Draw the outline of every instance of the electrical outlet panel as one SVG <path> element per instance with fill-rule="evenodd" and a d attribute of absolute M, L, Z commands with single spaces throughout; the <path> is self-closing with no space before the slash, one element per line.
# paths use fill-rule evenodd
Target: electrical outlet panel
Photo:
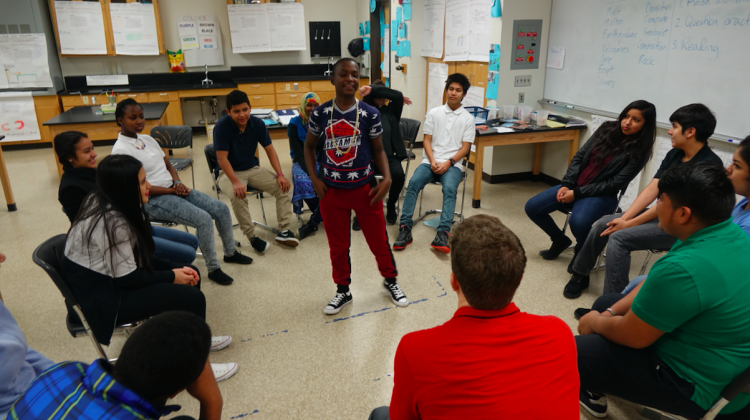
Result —
<path fill-rule="evenodd" d="M 526 75 L 522 76 L 515 76 L 514 87 L 522 87 L 531 86 L 531 80 L 532 76 L 530 75 Z"/>
<path fill-rule="evenodd" d="M 542 50 L 542 20 L 515 20 L 513 23 L 513 53 L 511 57 L 510 70 L 518 70 L 539 69 L 539 57 Z"/>
<path fill-rule="evenodd" d="M 90 104 L 89 103 L 89 99 L 88 96 L 82 96 L 82 102 L 86 105 Z"/>
<path fill-rule="evenodd" d="M 518 103 L 524 103 L 525 95 L 525 93 L 524 92 L 520 92 L 518 98 Z"/>

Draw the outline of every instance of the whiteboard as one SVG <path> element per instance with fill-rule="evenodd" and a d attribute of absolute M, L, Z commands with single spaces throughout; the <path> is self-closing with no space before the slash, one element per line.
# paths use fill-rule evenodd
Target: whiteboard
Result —
<path fill-rule="evenodd" d="M 545 98 L 619 114 L 626 105 L 634 100 L 645 99 L 657 105 L 658 122 L 667 123 L 671 113 L 681 106 L 697 102 L 706 104 L 717 116 L 716 134 L 743 137 L 750 134 L 750 85 L 747 81 L 750 64 L 750 2 L 734 0 L 553 0 L 549 44 L 566 48 L 564 69 L 546 69 Z"/>

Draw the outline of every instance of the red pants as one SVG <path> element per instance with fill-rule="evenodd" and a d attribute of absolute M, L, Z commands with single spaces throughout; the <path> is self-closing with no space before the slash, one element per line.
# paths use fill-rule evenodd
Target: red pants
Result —
<path fill-rule="evenodd" d="M 326 233 L 329 244 L 333 279 L 337 285 L 349 285 L 351 281 L 351 263 L 349 253 L 351 238 L 351 211 L 354 210 L 368 245 L 376 259 L 380 273 L 385 278 L 395 278 L 397 273 L 386 230 L 382 202 L 378 202 L 371 206 L 370 186 L 366 185 L 355 189 L 345 189 L 329 187 L 325 195 L 320 202 L 320 207 Z"/>

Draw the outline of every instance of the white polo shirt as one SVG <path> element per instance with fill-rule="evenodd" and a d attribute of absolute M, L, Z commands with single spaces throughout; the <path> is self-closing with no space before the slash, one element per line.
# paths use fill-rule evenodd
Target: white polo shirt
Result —
<path fill-rule="evenodd" d="M 164 162 L 165 155 L 158 142 L 150 136 L 139 134 L 137 139 L 126 136 L 120 133 L 116 142 L 112 148 L 111 154 L 122 154 L 131 156 L 141 161 L 146 172 L 146 179 L 152 185 L 159 187 L 167 188 L 171 187 L 174 181 Z"/>
<path fill-rule="evenodd" d="M 431 109 L 426 116 L 424 124 L 423 133 L 432 136 L 431 144 L 434 158 L 439 164 L 449 160 L 461 149 L 463 142 L 473 144 L 476 132 L 474 117 L 462 106 L 454 111 L 446 103 L 442 106 Z M 423 158 L 422 163 L 430 163 L 426 153 L 423 153 Z M 461 169 L 462 167 L 461 161 L 457 161 L 455 166 Z"/>

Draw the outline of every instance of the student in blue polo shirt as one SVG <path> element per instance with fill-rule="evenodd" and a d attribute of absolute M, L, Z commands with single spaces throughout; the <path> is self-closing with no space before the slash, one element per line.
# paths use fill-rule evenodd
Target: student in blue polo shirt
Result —
<path fill-rule="evenodd" d="M 356 99 L 355 94 L 359 87 L 359 65 L 352 58 L 342 58 L 334 64 L 331 82 L 335 87 L 336 94 L 335 98 L 315 108 L 309 119 L 309 127 L 304 147 L 307 168 L 316 168 L 316 159 L 319 167 L 317 175 L 310 177 L 319 200 L 330 250 L 334 281 L 337 286 L 337 293 L 323 311 L 327 314 L 334 314 L 353 301 L 349 287 L 351 280 L 351 262 L 349 251 L 351 239 L 350 222 L 352 209 L 356 214 L 369 247 L 376 259 L 380 273 L 385 279 L 383 285 L 390 294 L 392 302 L 398 306 L 408 306 L 408 300 L 396 280 L 397 273 L 386 230 L 382 201 L 391 186 L 391 176 L 387 157 L 383 147 L 381 118 L 377 109 Z M 373 177 L 375 165 L 384 177 L 379 184 L 371 189 L 369 182 Z"/>
<path fill-rule="evenodd" d="M 287 246 L 296 247 L 300 242 L 289 229 L 292 212 L 291 198 L 289 194 L 291 185 L 282 172 L 279 160 L 263 121 L 250 115 L 251 105 L 246 94 L 237 89 L 228 94 L 226 99 L 228 115 L 220 119 L 214 128 L 213 143 L 222 173 L 218 181 L 222 192 L 229 196 L 233 210 L 242 231 L 250 241 L 252 247 L 259 252 L 264 252 L 270 245 L 256 235 L 246 196 L 247 187 L 259 189 L 275 197 L 279 234 L 275 237 L 276 241 Z M 263 147 L 273 168 L 273 172 L 259 166 L 259 160 L 256 154 L 259 143 Z"/>

